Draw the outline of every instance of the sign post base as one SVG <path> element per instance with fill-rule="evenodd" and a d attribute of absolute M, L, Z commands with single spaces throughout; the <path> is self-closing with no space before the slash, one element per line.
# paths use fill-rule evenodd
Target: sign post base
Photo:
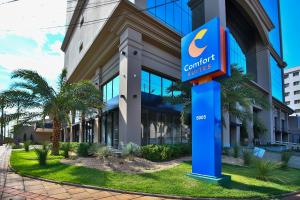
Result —
<path fill-rule="evenodd" d="M 189 173 L 186 175 L 195 179 L 210 183 L 217 184 L 225 186 L 230 185 L 231 181 L 231 176 L 227 175 L 223 175 L 220 177 L 216 177 L 210 176 L 199 174 L 191 173 Z"/>

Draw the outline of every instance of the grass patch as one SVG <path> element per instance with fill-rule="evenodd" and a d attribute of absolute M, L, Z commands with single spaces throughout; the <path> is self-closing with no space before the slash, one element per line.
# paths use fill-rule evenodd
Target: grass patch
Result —
<path fill-rule="evenodd" d="M 247 167 L 241 167 L 223 164 L 223 173 L 232 176 L 232 183 L 230 187 L 224 187 L 197 181 L 185 175 L 191 171 L 191 163 L 187 162 L 171 169 L 153 173 L 137 174 L 130 174 L 118 172 L 107 172 L 86 168 L 61 164 L 59 161 L 63 156 L 49 156 L 46 166 L 40 166 L 33 151 L 26 152 L 24 151 L 12 151 L 11 162 L 12 167 L 20 173 L 58 181 L 63 181 L 110 188 L 132 191 L 151 193 L 199 197 L 209 197 L 246 198 L 254 197 L 267 198 L 274 195 L 295 191 L 300 189 L 300 170 L 292 169 L 280 170 L 276 170 L 274 174 L 285 178 L 286 184 L 274 181 L 265 182 L 260 180 L 255 179 L 256 175 L 254 169 Z"/>

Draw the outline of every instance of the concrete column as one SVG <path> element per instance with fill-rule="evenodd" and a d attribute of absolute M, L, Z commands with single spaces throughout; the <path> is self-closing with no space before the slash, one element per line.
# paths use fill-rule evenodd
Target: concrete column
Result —
<path fill-rule="evenodd" d="M 249 50 L 246 55 L 247 65 L 247 72 L 254 77 L 254 81 L 258 83 L 258 85 L 266 90 L 269 94 L 263 94 L 263 98 L 267 99 L 270 109 L 264 109 L 257 114 L 259 118 L 264 125 L 267 131 L 264 135 L 262 135 L 260 139 L 262 143 L 275 143 L 275 134 L 273 131 L 273 127 L 274 119 L 273 121 L 272 100 L 272 93 L 271 80 L 270 57 L 270 52 L 268 48 L 262 44 L 262 42 L 257 39 L 253 45 Z"/>
<path fill-rule="evenodd" d="M 221 25 L 226 28 L 226 9 L 225 0 L 190 0 L 188 4 L 192 11 L 192 29 L 194 30 L 210 20 L 216 17 L 219 17 Z"/>
<path fill-rule="evenodd" d="M 224 123 L 222 129 L 222 141 L 223 147 L 230 147 L 230 123 L 229 114 L 230 113 L 223 111 L 223 115 L 222 115 Z"/>
<path fill-rule="evenodd" d="M 141 145 L 141 84 L 141 80 L 142 46 L 142 35 L 138 32 L 131 28 L 126 28 L 123 32 L 120 37 L 120 45 L 119 49 L 120 55 L 120 88 L 119 111 L 119 137 L 120 145 L 127 144 L 128 142 L 132 142 Z"/>
<path fill-rule="evenodd" d="M 99 119 L 97 118 L 95 118 L 94 125 L 94 137 L 93 141 L 94 143 L 98 143 L 99 141 L 99 132 L 100 134 L 99 127 L 100 129 L 99 123 Z"/>

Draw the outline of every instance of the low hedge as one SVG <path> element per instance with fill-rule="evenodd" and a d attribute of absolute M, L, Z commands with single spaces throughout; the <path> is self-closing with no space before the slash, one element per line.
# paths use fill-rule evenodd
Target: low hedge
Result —
<path fill-rule="evenodd" d="M 167 145 L 169 144 L 162 145 L 158 145 L 152 144 L 150 145 L 149 145 L 141 147 L 141 151 L 142 157 L 148 160 L 155 161 L 165 161 L 184 156 L 189 155 L 191 155 L 191 144 L 179 144 Z"/>
<path fill-rule="evenodd" d="M 80 143 L 78 142 L 60 142 L 60 148 L 62 151 L 62 147 L 67 144 L 70 144 L 70 151 L 78 152 L 77 151 Z"/>

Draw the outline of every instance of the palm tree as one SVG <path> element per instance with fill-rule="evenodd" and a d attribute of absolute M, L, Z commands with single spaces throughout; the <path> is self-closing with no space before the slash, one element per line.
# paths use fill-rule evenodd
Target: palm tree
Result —
<path fill-rule="evenodd" d="M 38 117 L 44 119 L 47 115 L 53 121 L 52 146 L 52 155 L 58 155 L 59 151 L 59 142 L 61 127 L 63 123 L 70 122 L 69 116 L 69 112 L 73 110 L 80 109 L 87 102 L 94 102 L 88 105 L 97 108 L 101 108 L 103 104 L 102 103 L 99 91 L 96 88 L 90 81 L 82 81 L 72 84 L 66 81 L 67 70 L 63 70 L 59 77 L 57 90 L 51 87 L 43 77 L 35 71 L 27 70 L 18 70 L 14 71 L 11 78 L 17 80 L 12 86 L 12 90 L 16 90 L 24 111 L 22 119 L 22 122 L 28 121 Z M 35 112 L 25 112 L 29 110 L 33 111 Z"/>
<path fill-rule="evenodd" d="M 236 117 L 238 119 L 242 122 L 248 119 L 252 119 L 252 115 L 250 110 L 252 105 L 256 105 L 262 108 L 267 109 L 269 106 L 268 101 L 266 101 L 266 98 L 262 98 L 262 93 L 254 87 L 250 85 L 252 80 L 251 76 L 244 74 L 241 70 L 234 66 L 232 66 L 230 78 L 220 80 L 221 86 L 221 91 L 222 105 L 223 113 L 228 112 L 232 117 Z M 177 82 L 177 83 L 168 88 L 169 92 L 174 91 L 180 91 L 180 95 L 176 96 L 169 97 L 165 97 L 165 101 L 169 102 L 173 104 L 179 104 L 183 105 L 183 110 L 181 116 L 183 122 L 188 122 L 190 125 L 191 105 L 191 90 L 192 84 L 188 83 Z"/>

